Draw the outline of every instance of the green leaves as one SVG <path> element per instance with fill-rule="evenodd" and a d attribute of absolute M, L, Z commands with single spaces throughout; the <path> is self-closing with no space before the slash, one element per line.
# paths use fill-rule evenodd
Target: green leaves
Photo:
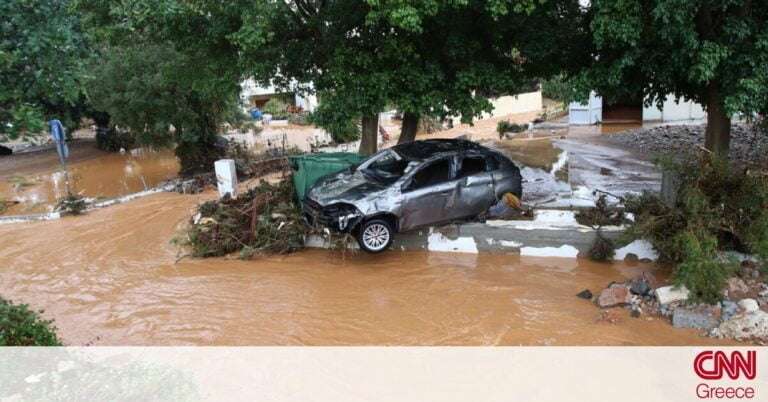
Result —
<path fill-rule="evenodd" d="M 747 114 L 766 109 L 768 88 L 765 69 L 768 56 L 765 39 L 768 31 L 768 3 L 743 0 L 716 1 L 712 0 L 694 2 L 685 0 L 596 0 L 592 2 L 593 17 L 591 25 L 596 54 L 591 66 L 583 75 L 591 88 L 608 97 L 620 97 L 632 92 L 640 93 L 647 102 L 662 100 L 670 94 L 687 98 L 706 105 L 711 101 L 725 105 L 729 113 L 741 112 Z M 718 93 L 719 99 L 708 99 Z M 717 91 L 708 90 L 713 86 Z"/>
<path fill-rule="evenodd" d="M 81 81 L 89 49 L 81 32 L 78 17 L 69 12 L 67 0 L 44 0 L 40 1 L 18 0 L 0 2 L 0 13 L 3 17 L 0 27 L 0 137 L 7 136 L 15 138 L 40 134 L 44 127 L 45 120 L 54 117 L 61 119 L 68 125 L 74 125 L 83 109 L 82 100 Z"/>
<path fill-rule="evenodd" d="M 23 304 L 19 305 L 7 300 L 0 298 L 0 346 L 61 346 L 61 342 L 56 335 L 56 329 L 51 321 L 40 318 L 37 312 L 30 310 L 27 305 Z"/>

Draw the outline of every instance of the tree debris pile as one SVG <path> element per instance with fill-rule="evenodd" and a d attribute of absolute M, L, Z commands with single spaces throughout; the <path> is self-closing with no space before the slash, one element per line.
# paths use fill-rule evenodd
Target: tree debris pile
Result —
<path fill-rule="evenodd" d="M 692 300 L 710 303 L 718 302 L 722 297 L 721 290 L 730 276 L 736 271 L 737 263 L 723 256 L 724 250 L 756 255 L 763 265 L 768 258 L 768 176 L 762 173 L 734 169 L 725 162 L 705 155 L 701 160 L 693 162 L 667 162 L 666 171 L 675 171 L 680 183 L 674 205 L 667 205 L 657 196 L 649 194 L 627 198 L 626 211 L 635 214 L 635 223 L 630 226 L 629 233 L 637 238 L 644 238 L 651 242 L 660 255 L 660 261 L 675 264 L 674 281 L 676 285 L 684 285 L 690 290 Z"/>
<path fill-rule="evenodd" d="M 284 180 L 277 184 L 271 184 L 265 181 L 234 199 L 226 197 L 221 200 L 209 201 L 200 205 L 197 213 L 191 220 L 184 243 L 191 249 L 191 254 L 196 257 L 204 257 L 221 256 L 239 251 L 241 258 L 249 258 L 261 254 L 286 254 L 304 247 L 304 237 L 310 230 L 302 223 L 300 207 L 294 200 L 294 188 L 291 180 Z"/>

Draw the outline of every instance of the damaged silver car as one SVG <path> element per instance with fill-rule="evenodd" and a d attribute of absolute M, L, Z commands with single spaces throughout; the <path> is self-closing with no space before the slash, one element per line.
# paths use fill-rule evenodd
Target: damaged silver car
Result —
<path fill-rule="evenodd" d="M 453 139 L 433 139 L 402 144 L 380 151 L 360 163 L 344 171 L 323 177 L 314 184 L 303 201 L 303 214 L 309 224 L 324 226 L 336 232 L 353 234 L 363 250 L 374 253 L 383 251 L 390 246 L 396 233 L 426 226 L 476 218 L 500 200 L 504 194 L 511 193 L 520 199 L 522 191 L 520 170 L 506 157 L 497 152 L 470 141 Z"/>

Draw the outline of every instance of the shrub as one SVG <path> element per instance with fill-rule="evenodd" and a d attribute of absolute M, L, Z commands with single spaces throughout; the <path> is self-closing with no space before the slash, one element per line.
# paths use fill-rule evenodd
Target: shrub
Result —
<path fill-rule="evenodd" d="M 42 311 L 36 312 L 29 309 L 27 305 L 23 304 L 17 305 L 0 297 L 0 346 L 61 346 L 61 343 L 56 334 L 56 329 L 52 321 L 42 319 L 39 315 Z"/>
<path fill-rule="evenodd" d="M 263 112 L 272 115 L 273 120 L 281 120 L 287 117 L 288 104 L 278 98 L 272 98 L 267 101 L 263 108 Z"/>
<path fill-rule="evenodd" d="M 82 197 L 73 194 L 69 194 L 63 198 L 59 200 L 54 209 L 59 212 L 69 215 L 80 215 L 86 210 L 87 206 L 86 200 Z"/>
<path fill-rule="evenodd" d="M 289 114 L 288 118 L 288 122 L 291 124 L 303 126 L 312 125 L 311 117 L 310 113 L 306 112 L 300 112 L 298 113 L 293 113 Z"/>
<path fill-rule="evenodd" d="M 542 96 L 546 98 L 561 102 L 569 102 L 573 96 L 573 86 L 567 81 L 563 75 L 558 75 L 549 79 L 542 81 L 541 90 L 542 88 Z"/>
<path fill-rule="evenodd" d="M 497 131 L 501 139 L 505 133 L 518 133 L 527 130 L 527 126 L 514 123 L 504 120 L 498 122 L 497 127 Z"/>
<path fill-rule="evenodd" d="M 113 128 L 107 131 L 100 131 L 95 135 L 97 148 L 109 152 L 117 152 L 122 149 L 129 150 L 136 144 L 136 138 L 130 133 Z"/>
<path fill-rule="evenodd" d="M 611 239 L 607 238 L 598 230 L 596 234 L 595 240 L 588 253 L 591 260 L 598 261 L 609 261 L 613 259 L 615 252 L 616 247 L 614 243 Z"/>
<path fill-rule="evenodd" d="M 667 205 L 657 196 L 646 193 L 640 196 L 630 197 L 625 202 L 626 210 L 635 215 L 635 222 L 630 228 L 631 235 L 648 239 L 657 250 L 662 261 L 676 265 L 673 279 L 678 284 L 684 285 L 692 292 L 694 300 L 713 302 L 721 297 L 720 292 L 733 268 L 733 263 L 720 258 L 721 251 L 729 250 L 757 254 L 765 262 L 768 255 L 768 177 L 734 169 L 724 161 L 707 156 L 698 161 L 667 162 L 665 168 L 678 176 L 680 185 L 674 205 Z"/>

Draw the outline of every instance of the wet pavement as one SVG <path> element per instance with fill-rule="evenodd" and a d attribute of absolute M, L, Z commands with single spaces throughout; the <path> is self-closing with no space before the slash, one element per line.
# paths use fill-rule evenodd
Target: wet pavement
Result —
<path fill-rule="evenodd" d="M 501 254 L 457 254 L 393 251 L 374 256 L 365 254 L 345 255 L 329 251 L 310 251 L 249 261 L 222 259 L 178 259 L 178 249 L 170 242 L 180 225 L 187 220 L 196 204 L 213 193 L 194 196 L 164 193 L 61 220 L 0 226 L 0 294 L 15 301 L 29 303 L 34 309 L 45 309 L 44 317 L 55 319 L 65 343 L 72 345 L 557 345 L 687 345 L 725 342 L 698 336 L 695 331 L 680 330 L 657 318 L 631 318 L 621 309 L 614 310 L 619 323 L 602 322 L 596 306 L 574 296 L 586 287 L 594 291 L 647 270 L 662 278 L 665 274 L 651 265 L 599 264 L 583 260 L 523 257 Z"/>
<path fill-rule="evenodd" d="M 137 149 L 124 153 L 109 153 L 95 149 L 95 143 L 91 141 L 79 141 L 71 145 L 71 156 L 68 167 L 71 192 L 90 198 L 110 198 L 130 194 L 151 188 L 162 182 L 176 177 L 180 166 L 172 150 L 161 150 Z M 66 196 L 66 183 L 65 176 L 59 165 L 58 157 L 55 150 L 50 149 L 26 154 L 19 154 L 0 158 L 0 200 L 6 204 L 4 215 L 28 214 L 51 211 L 59 198 Z"/>

